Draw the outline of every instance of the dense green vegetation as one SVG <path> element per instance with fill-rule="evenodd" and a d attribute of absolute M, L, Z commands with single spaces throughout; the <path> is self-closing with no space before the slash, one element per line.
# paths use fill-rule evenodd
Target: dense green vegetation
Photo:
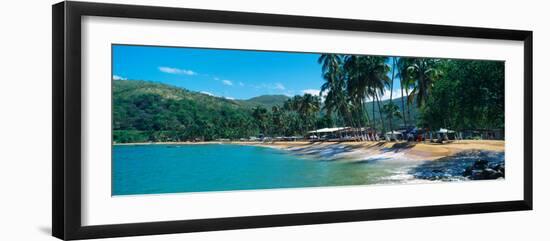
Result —
<path fill-rule="evenodd" d="M 411 58 L 325 54 L 319 58 L 325 82 L 320 89 L 327 92 L 324 108 L 329 116 L 334 113 L 340 126 L 364 127 L 368 126 L 383 132 L 398 129 L 396 119 L 406 126 L 426 127 L 430 129 L 449 128 L 457 130 L 476 129 L 504 129 L 504 62 L 495 61 L 434 59 L 426 58 Z M 399 79 L 401 95 L 407 98 L 393 99 L 395 78 Z M 388 102 L 384 103 L 380 100 L 387 90 L 391 93 Z M 367 99 L 372 101 L 370 110 L 366 110 L 364 103 Z M 413 107 L 419 108 L 416 112 Z"/>
<path fill-rule="evenodd" d="M 292 98 L 279 95 L 269 95 L 256 97 L 248 100 L 231 100 L 191 91 L 163 84 L 143 81 L 121 80 L 113 80 L 113 138 L 116 143 L 159 141 L 176 141 L 228 139 L 238 139 L 261 135 L 299 135 L 312 128 L 324 125 L 315 119 L 320 116 L 320 98 L 312 95 L 296 96 Z"/>
<path fill-rule="evenodd" d="M 421 109 L 420 125 L 437 128 L 444 127 L 451 127 L 458 130 L 469 129 L 504 129 L 504 63 L 491 61 L 476 61 L 454 60 L 440 63 L 441 72 L 446 73 L 432 85 L 429 97 Z"/>
<path fill-rule="evenodd" d="M 244 108 L 245 104 L 238 101 L 230 100 L 190 91 L 162 84 L 142 81 L 114 80 L 113 85 L 113 137 L 116 142 L 176 141 L 201 139 L 208 140 L 219 138 L 237 138 L 256 135 L 259 130 L 251 115 L 251 110 Z"/>
<path fill-rule="evenodd" d="M 324 54 L 319 59 L 320 71 L 325 81 L 320 87 L 323 98 L 309 94 L 289 98 L 282 95 L 259 96 L 248 100 L 232 100 L 191 91 L 163 84 L 143 81 L 113 80 L 113 137 L 115 142 L 179 141 L 247 138 L 251 136 L 301 136 L 313 129 L 338 126 L 367 127 L 378 133 L 398 129 L 404 126 L 427 127 L 431 129 L 448 128 L 457 130 L 472 129 L 504 129 L 504 63 L 495 61 L 453 60 Z M 393 93 L 399 91 L 404 98 L 394 98 Z M 380 100 L 390 90 L 390 99 Z M 400 90 L 395 90 L 394 82 L 400 82 Z M 363 132 L 355 134 L 370 139 Z"/>
<path fill-rule="evenodd" d="M 254 107 L 261 106 L 270 109 L 274 106 L 281 106 L 290 98 L 284 95 L 263 95 L 261 96 L 253 97 L 253 98 L 246 100 L 236 100 L 239 102 L 243 104 L 244 106 L 249 107 Z"/>

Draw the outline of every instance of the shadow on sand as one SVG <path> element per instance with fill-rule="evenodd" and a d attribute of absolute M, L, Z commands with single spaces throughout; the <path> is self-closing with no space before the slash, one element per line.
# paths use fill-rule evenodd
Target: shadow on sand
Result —
<path fill-rule="evenodd" d="M 337 155 L 352 152 L 358 149 L 365 148 L 360 145 L 346 145 L 347 142 L 336 142 L 328 144 L 321 142 L 315 142 L 310 144 L 305 144 L 300 147 L 294 147 L 290 149 L 297 155 L 302 156 L 316 156 L 320 157 L 325 161 L 332 161 L 332 158 Z"/>
<path fill-rule="evenodd" d="M 406 150 L 410 149 L 416 146 L 417 143 L 413 142 L 398 142 L 400 143 L 396 143 L 391 147 L 382 148 L 381 151 L 381 152 L 385 153 L 390 152 L 397 153 Z"/>
<path fill-rule="evenodd" d="M 352 151 L 357 148 L 347 145 L 342 145 L 339 142 L 326 145 L 320 142 L 314 142 L 316 143 L 306 144 L 302 147 L 294 147 L 290 149 L 297 155 L 304 156 L 318 156 L 324 158 L 330 158 L 336 155 Z"/>
<path fill-rule="evenodd" d="M 289 148 L 295 155 L 302 156 L 316 156 L 321 158 L 325 161 L 333 161 L 337 160 L 336 156 L 357 151 L 361 149 L 367 152 L 370 151 L 376 151 L 381 154 L 388 153 L 398 153 L 405 150 L 413 148 L 417 143 L 410 143 L 406 142 L 400 143 L 393 143 L 393 147 L 384 147 L 387 142 L 368 143 L 368 145 L 347 145 L 348 142 L 336 142 L 332 143 L 314 142 L 309 144 L 305 144 L 295 147 Z M 378 157 L 370 159 L 354 162 L 359 164 L 384 160 L 389 159 L 389 157 Z"/>

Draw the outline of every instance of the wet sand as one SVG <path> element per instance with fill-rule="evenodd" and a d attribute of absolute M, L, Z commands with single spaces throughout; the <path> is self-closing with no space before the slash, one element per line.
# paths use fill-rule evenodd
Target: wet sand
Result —
<path fill-rule="evenodd" d="M 452 156 L 458 153 L 468 151 L 479 151 L 504 152 L 505 142 L 501 140 L 460 140 L 444 144 L 425 142 L 387 142 L 383 141 L 377 142 L 319 142 L 297 141 L 280 141 L 272 142 L 232 141 L 223 142 L 219 141 L 199 142 L 166 142 L 144 143 L 120 143 L 115 145 L 190 145 L 217 144 L 231 144 L 270 147 L 289 151 L 296 154 L 305 155 L 327 159 L 361 160 L 377 158 L 397 158 L 402 160 L 419 161 L 437 160 L 445 157 Z"/>
<path fill-rule="evenodd" d="M 363 160 L 368 156 L 370 160 L 374 157 L 401 157 L 398 159 L 405 159 L 413 161 L 417 161 L 436 160 L 445 157 L 451 156 L 461 152 L 470 151 L 481 151 L 504 152 L 504 141 L 482 140 L 462 140 L 444 144 L 424 142 L 417 143 L 415 142 L 312 142 L 289 142 L 259 143 L 245 142 L 236 144 L 263 146 L 277 148 L 294 152 L 298 154 L 320 156 L 324 158 L 335 159 Z"/>

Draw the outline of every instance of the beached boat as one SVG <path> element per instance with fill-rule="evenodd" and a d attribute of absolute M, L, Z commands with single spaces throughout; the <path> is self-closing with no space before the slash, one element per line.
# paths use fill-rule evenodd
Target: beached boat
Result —
<path fill-rule="evenodd" d="M 389 131 L 391 132 L 387 132 L 385 135 L 386 140 L 391 141 L 396 141 L 403 140 L 403 133 L 398 131 Z"/>
<path fill-rule="evenodd" d="M 440 130 L 436 132 L 436 137 L 435 141 L 438 143 L 443 143 L 446 141 L 456 140 L 456 133 L 455 131 L 442 128 Z"/>

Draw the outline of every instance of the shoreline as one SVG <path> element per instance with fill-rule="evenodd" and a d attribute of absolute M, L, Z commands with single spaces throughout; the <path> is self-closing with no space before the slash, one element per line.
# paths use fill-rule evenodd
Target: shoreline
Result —
<path fill-rule="evenodd" d="M 443 144 L 424 142 L 387 142 L 383 141 L 375 142 L 320 142 L 298 141 L 280 141 L 267 143 L 247 141 L 226 141 L 186 142 L 159 142 L 137 143 L 116 143 L 112 146 L 164 145 L 191 145 L 224 144 L 269 147 L 288 151 L 294 154 L 304 155 L 326 159 L 340 159 L 352 161 L 357 160 L 395 159 L 411 161 L 432 161 L 455 155 L 462 152 L 477 151 L 504 152 L 505 142 L 502 140 L 461 140 Z"/>
<path fill-rule="evenodd" d="M 319 157 L 327 159 L 343 159 L 351 161 L 380 160 L 385 159 L 415 161 L 432 161 L 456 155 L 463 152 L 482 151 L 486 151 L 500 153 L 504 153 L 504 141 L 482 140 L 462 140 L 444 144 L 433 143 L 399 142 L 339 142 L 329 143 L 325 142 L 321 143 L 303 143 L 298 145 L 291 143 L 255 144 L 255 146 L 262 146 L 276 148 L 293 152 L 299 154 Z"/>

